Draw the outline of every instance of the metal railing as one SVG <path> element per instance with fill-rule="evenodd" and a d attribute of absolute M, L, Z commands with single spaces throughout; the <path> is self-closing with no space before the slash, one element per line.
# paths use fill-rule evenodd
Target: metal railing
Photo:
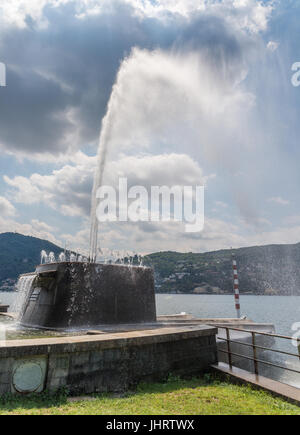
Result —
<path fill-rule="evenodd" d="M 253 361 L 254 367 L 254 372 L 258 377 L 259 373 L 259 364 L 267 365 L 268 366 L 290 371 L 295 373 L 300 374 L 300 370 L 293 369 L 288 367 L 285 367 L 275 363 L 259 359 L 257 355 L 257 351 L 260 350 L 272 352 L 283 355 L 295 357 L 300 359 L 300 338 L 294 338 L 282 335 L 238 328 L 227 327 L 223 325 L 213 325 L 218 328 L 226 331 L 226 338 L 218 336 L 216 338 L 227 343 L 227 350 L 218 349 L 219 352 L 227 355 L 230 369 L 232 369 L 233 365 L 233 356 L 246 359 L 246 360 Z M 293 353 L 277 349 L 274 349 L 263 346 L 257 344 L 257 335 L 293 341 L 297 341 L 298 345 L 298 354 Z M 239 332 L 248 333 L 251 335 L 251 344 L 236 340 L 232 340 L 230 336 L 230 331 L 235 331 Z M 252 348 L 253 353 L 253 357 L 240 354 L 232 351 L 231 344 L 236 344 Z"/>

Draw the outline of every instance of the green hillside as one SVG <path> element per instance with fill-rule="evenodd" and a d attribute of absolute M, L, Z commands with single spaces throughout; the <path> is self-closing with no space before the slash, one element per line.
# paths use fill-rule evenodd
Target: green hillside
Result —
<path fill-rule="evenodd" d="M 35 270 L 35 266 L 40 263 L 40 254 L 42 250 L 49 252 L 53 252 L 57 255 L 62 252 L 62 249 L 47 241 L 36 238 L 14 233 L 4 233 L 0 235 L 0 290 L 7 290 L 12 289 L 14 283 L 20 274 L 31 272 Z"/>
<path fill-rule="evenodd" d="M 224 294 L 232 292 L 232 262 L 230 249 L 202 254 L 167 252 L 153 253 L 144 260 L 155 269 L 157 292 L 166 293 Z M 300 295 L 300 243 L 292 245 L 276 245 L 242 248 L 234 251 L 237 259 L 241 293 L 277 295 Z M 32 272 L 40 261 L 40 253 L 43 249 L 48 252 L 53 251 L 57 257 L 63 249 L 47 241 L 13 233 L 0 234 L 0 291 L 13 289 L 14 284 L 20 274 Z"/>
<path fill-rule="evenodd" d="M 231 250 L 224 250 L 201 254 L 167 252 L 156 253 L 149 256 L 150 262 L 155 267 L 158 292 L 197 293 L 213 293 L 217 294 L 232 293 L 233 281 Z M 277 295 L 300 295 L 300 243 L 293 245 L 274 245 L 235 249 L 234 251 L 237 261 L 241 293 Z"/>

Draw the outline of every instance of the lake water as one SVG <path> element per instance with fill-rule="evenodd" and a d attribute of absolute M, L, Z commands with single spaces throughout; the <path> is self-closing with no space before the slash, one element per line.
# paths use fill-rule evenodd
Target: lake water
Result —
<path fill-rule="evenodd" d="M 292 326 L 295 322 L 300 322 L 300 296 L 261 296 L 243 295 L 240 297 L 241 309 L 241 313 L 256 322 L 267 323 L 271 323 L 275 325 L 276 333 L 291 336 L 293 335 Z M 236 317 L 234 295 L 168 295 L 162 294 L 157 296 L 157 308 L 158 314 L 173 314 L 183 312 L 202 318 Z"/>
<path fill-rule="evenodd" d="M 277 333 L 290 336 L 293 335 L 292 326 L 295 323 L 300 322 L 300 296 L 254 296 L 246 295 L 241 297 L 241 313 L 256 322 L 271 323 L 275 325 Z M 201 318 L 236 317 L 236 313 L 234 307 L 234 297 L 230 295 L 174 295 L 160 294 L 156 296 L 158 315 L 167 314 L 176 314 L 184 312 Z M 0 293 L 0 302 L 11 305 L 15 297 L 16 293 Z"/>
<path fill-rule="evenodd" d="M 275 325 L 276 333 L 288 336 L 293 336 L 292 324 L 299 323 L 300 330 L 300 297 L 278 296 L 256 296 L 246 295 L 240 297 L 241 307 L 241 313 L 256 322 L 263 323 L 270 323 Z M 157 310 L 159 315 L 164 314 L 171 314 L 185 312 L 201 318 L 236 317 L 234 296 L 222 295 L 167 295 L 157 295 Z M 271 369 L 265 365 L 259 365 L 260 373 L 271 378 L 300 388 L 300 375 L 289 371 L 284 371 L 277 369 Z M 286 357 L 270 352 L 265 352 L 260 359 L 273 362 L 295 370 L 300 370 L 300 365 L 299 358 L 291 357 Z M 264 346 L 282 350 L 295 354 L 299 351 L 293 346 L 291 341 L 279 339 L 270 345 L 269 343 L 260 343 Z M 251 371 L 251 367 L 244 367 L 246 361 L 242 360 L 240 367 Z M 243 353 L 242 346 L 237 353 Z"/>
<path fill-rule="evenodd" d="M 277 333 L 289 336 L 293 335 L 292 325 L 296 323 L 300 322 L 300 297 L 260 296 L 253 296 L 247 295 L 241 297 L 241 313 L 256 322 L 274 324 Z M 160 294 L 156 296 L 158 315 L 169 314 L 177 314 L 183 312 L 190 314 L 200 318 L 220 318 L 224 317 L 232 318 L 236 317 L 234 305 L 234 296 L 220 295 L 174 295 Z M 273 378 L 300 388 L 300 376 L 289 372 L 275 372 L 267 376 Z M 277 348 L 293 353 L 297 353 L 297 348 L 293 347 L 291 343 L 285 340 L 279 340 L 273 344 Z M 283 362 L 285 366 L 300 370 L 299 358 L 288 358 L 279 361 L 279 365 Z M 16 293 L 0 293 L 0 302 L 11 305 L 16 297 Z M 28 338 L 28 331 L 22 331 L 18 330 L 7 336 L 7 339 Z M 29 336 L 38 336 L 45 334 L 38 331 L 30 331 Z M 3 318 L 1 322 L 3 326 Z"/>

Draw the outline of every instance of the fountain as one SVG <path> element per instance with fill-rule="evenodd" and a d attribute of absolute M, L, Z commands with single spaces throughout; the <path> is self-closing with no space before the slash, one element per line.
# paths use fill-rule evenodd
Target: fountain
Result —
<path fill-rule="evenodd" d="M 93 263 L 69 262 L 65 263 L 51 263 L 38 266 L 35 273 L 29 276 L 21 277 L 20 283 L 21 287 L 20 295 L 16 309 L 19 313 L 19 320 L 23 326 L 51 329 L 60 329 L 84 327 L 95 327 L 101 325 L 133 324 L 156 321 L 156 314 L 153 271 L 149 268 L 123 265 L 97 264 Z"/>
<path fill-rule="evenodd" d="M 216 331 L 215 327 L 193 324 L 174 323 L 173 317 L 157 320 L 153 269 L 143 265 L 143 259 L 140 255 L 119 252 L 106 254 L 98 248 L 98 222 L 96 216 L 97 199 L 96 192 L 102 182 L 106 156 L 110 122 L 108 116 L 104 121 L 101 137 L 92 200 L 90 252 L 88 258 L 66 250 L 57 257 L 52 253 L 41 252 L 41 263 L 33 273 L 21 276 L 18 283 L 18 297 L 13 311 L 17 312 L 20 325 L 31 328 L 64 331 L 68 337 L 25 340 L 26 344 L 18 342 L 7 345 L 0 341 L 0 374 L 5 383 L 0 383 L 0 396 L 10 392 L 19 394 L 38 393 L 46 390 L 53 392 L 65 387 L 73 394 L 127 390 L 140 381 L 165 379 L 169 374 L 193 374 L 210 368 L 217 360 Z M 73 332 L 79 330 L 78 336 L 72 336 Z M 97 261 L 97 254 L 101 254 L 101 260 Z"/>
<path fill-rule="evenodd" d="M 54 252 L 47 253 L 42 250 L 41 257 L 41 262 L 34 273 L 23 275 L 19 278 L 17 286 L 18 296 L 11 311 L 17 314 L 17 319 L 22 326 L 44 329 L 60 329 L 102 327 L 106 325 L 135 324 L 156 322 L 156 313 L 153 269 L 142 266 L 142 257 L 137 255 L 126 252 L 126 258 L 118 253 L 102 250 L 103 257 L 101 263 L 88 262 L 83 255 L 78 255 L 72 252 L 59 254 L 57 261 Z M 135 256 L 137 265 L 133 265 Z"/>
<path fill-rule="evenodd" d="M 22 325 L 39 328 L 57 328 L 92 327 L 101 325 L 132 324 L 149 323 L 156 321 L 156 313 L 153 269 L 143 266 L 142 257 L 137 256 L 137 265 L 133 265 L 134 256 L 127 253 L 123 254 L 104 256 L 104 261 L 96 262 L 99 251 L 103 255 L 103 251 L 98 248 L 98 223 L 96 212 L 98 203 L 97 192 L 103 181 L 110 131 L 112 126 L 111 109 L 109 104 L 107 115 L 103 119 L 99 142 L 98 161 L 95 173 L 91 204 L 91 224 L 89 257 L 86 262 L 84 257 L 73 252 L 66 253 L 66 249 L 59 255 L 57 260 L 53 252 L 48 253 L 41 251 L 41 264 L 37 266 L 36 271 L 28 276 L 22 276 L 18 282 L 19 296 L 14 311 L 19 313 L 19 320 Z"/>

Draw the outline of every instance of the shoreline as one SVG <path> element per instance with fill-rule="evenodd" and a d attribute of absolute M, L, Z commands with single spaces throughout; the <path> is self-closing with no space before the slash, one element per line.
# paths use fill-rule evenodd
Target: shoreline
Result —
<path fill-rule="evenodd" d="M 234 292 L 230 293 L 200 293 L 186 292 L 182 293 L 174 292 L 156 292 L 155 295 L 184 295 L 205 296 L 235 296 Z M 283 297 L 300 297 L 300 294 L 266 294 L 246 293 L 240 293 L 240 296 L 261 296 L 272 297 L 276 296 Z M 0 291 L 0 294 L 16 294 L 19 292 L 13 291 Z"/>
<path fill-rule="evenodd" d="M 193 293 L 186 293 L 168 292 L 156 292 L 156 295 L 184 295 L 203 296 L 234 296 L 234 293 L 219 293 L 221 294 L 203 293 L 199 294 Z M 246 293 L 248 294 L 240 293 L 240 297 L 245 296 L 259 296 L 272 297 L 276 296 L 281 297 L 300 297 L 300 294 L 295 295 L 281 294 L 272 295 L 264 294 Z"/>

